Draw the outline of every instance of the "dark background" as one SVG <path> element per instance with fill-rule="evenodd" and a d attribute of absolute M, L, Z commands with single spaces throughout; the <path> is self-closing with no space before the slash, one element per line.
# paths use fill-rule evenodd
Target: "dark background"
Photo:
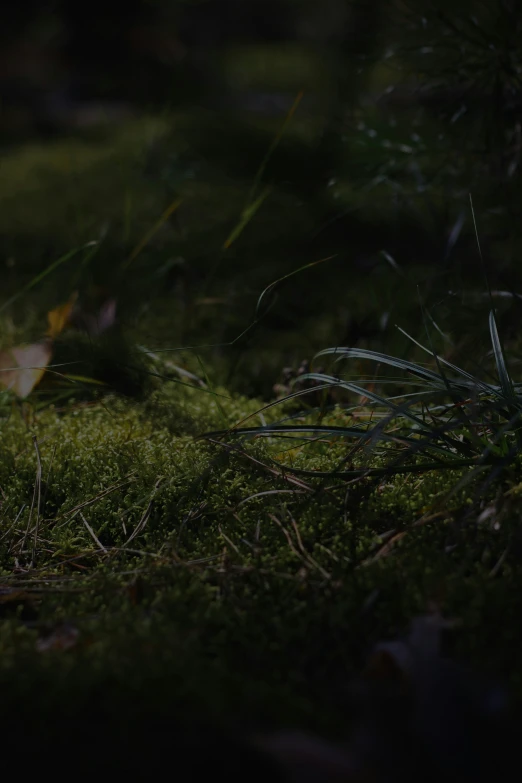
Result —
<path fill-rule="evenodd" d="M 406 329 L 418 320 L 418 285 L 442 331 L 450 332 L 457 343 L 477 320 L 463 294 L 465 282 L 477 283 L 478 252 L 470 204 L 471 193 L 492 288 L 515 294 L 519 286 L 521 109 L 520 93 L 522 12 L 515 2 L 452 4 L 446 0 L 396 1 L 308 0 L 131 0 L 122 8 L 114 2 L 49 2 L 12 3 L 2 10 L 0 70 L 0 138 L 4 159 L 4 223 L 0 223 L 0 250 L 6 262 L 5 292 L 16 289 L 56 256 L 102 232 L 104 247 L 87 269 L 60 276 L 65 297 L 73 286 L 101 286 L 118 296 L 121 314 L 154 311 L 157 323 L 175 298 L 183 309 L 183 324 L 168 316 L 168 343 L 206 342 L 211 328 L 216 342 L 230 342 L 250 319 L 258 296 L 267 284 L 311 261 L 334 255 L 332 264 L 294 279 L 263 322 L 264 336 L 232 349 L 234 369 L 247 349 L 257 348 L 240 379 L 246 390 L 270 396 L 277 368 L 298 362 L 327 343 L 347 341 L 410 350 L 393 329 L 397 318 Z M 116 260 L 129 253 L 171 201 L 179 196 L 185 204 L 123 275 Z M 82 156 L 111 148 L 110 165 L 79 164 L 82 174 L 65 173 L 72 145 L 83 143 Z M 224 255 L 223 246 L 249 201 L 266 188 L 271 194 Z M 136 132 L 143 117 L 167 124 L 168 132 L 142 132 L 143 142 L 129 152 L 121 136 Z M 511 297 L 504 325 L 507 336 L 516 334 L 518 300 Z M 304 94 L 283 136 L 279 134 L 297 94 Z M 162 342 L 162 330 L 151 322 L 146 326 L 156 346 Z M 408 273 L 402 280 L 388 263 L 390 257 Z M 471 297 L 485 293 L 483 277 Z M 132 219 L 122 213 L 132 199 Z M 227 302 L 225 312 L 209 300 Z M 236 371 L 225 370 L 230 383 Z"/>

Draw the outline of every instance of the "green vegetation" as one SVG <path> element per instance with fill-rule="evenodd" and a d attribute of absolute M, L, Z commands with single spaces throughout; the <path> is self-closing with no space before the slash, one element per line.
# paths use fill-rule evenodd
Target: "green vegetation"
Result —
<path fill-rule="evenodd" d="M 94 710 L 101 697 L 110 713 L 135 717 L 147 710 L 186 723 L 200 718 L 249 727 L 295 725 L 341 736 L 353 719 L 339 695 L 374 642 L 394 635 L 433 604 L 462 623 L 449 644 L 455 657 L 507 678 L 517 699 L 522 697 L 520 595 L 521 387 L 518 381 L 520 274 L 512 263 L 521 246 L 509 215 L 518 193 L 514 149 L 495 180 L 492 157 L 460 142 L 454 124 L 420 99 L 385 103 L 382 91 L 415 85 L 422 71 L 406 39 L 403 50 L 368 66 L 362 100 L 347 100 L 333 155 L 321 142 L 336 117 L 328 117 L 330 72 L 305 46 L 229 47 L 219 61 L 220 74 L 237 90 L 280 89 L 288 105 L 280 114 L 236 108 L 172 108 L 43 142 L 14 143 L 2 162 L 0 240 L 3 285 L 0 306 L 0 373 L 13 371 L 9 351 L 42 340 L 49 312 L 73 302 L 75 310 L 52 336 L 52 359 L 42 379 L 23 400 L 4 387 L 0 394 L 0 680 L 5 709 L 17 714 L 29 696 L 35 711 Z M 506 113 L 506 134 L 515 133 Z"/>
<path fill-rule="evenodd" d="M 173 690 L 183 678 L 186 696 L 207 710 L 238 709 L 248 717 L 251 694 L 260 671 L 268 689 L 257 699 L 287 690 L 289 716 L 301 722 L 331 720 L 326 689 L 333 665 L 339 678 L 347 676 L 373 637 L 388 633 L 431 600 L 442 600 L 445 610 L 463 619 L 462 651 L 484 664 L 506 659 L 506 645 L 515 643 L 516 627 L 489 616 L 503 600 L 516 603 L 510 593 L 519 568 L 509 555 L 519 523 L 516 507 L 518 458 L 508 472 L 474 497 L 483 473 L 446 497 L 465 475 L 463 470 L 393 473 L 385 450 L 369 464 L 382 470 L 347 487 L 344 476 L 327 475 L 347 459 L 343 428 L 352 425 L 352 415 L 338 406 L 322 417 L 322 442 L 284 445 L 193 439 L 191 431 L 233 425 L 249 416 L 259 418 L 260 403 L 161 381 L 142 404 L 110 396 L 95 404 L 70 401 L 59 410 L 49 406 L 25 419 L 16 410 L 4 419 L 2 453 L 3 532 L 2 539 L 2 663 L 6 693 L 18 667 L 92 683 L 101 665 L 109 677 L 138 677 L 141 666 L 159 683 L 164 677 Z M 217 694 L 211 684 L 201 692 L 200 670 L 222 682 L 232 681 L 230 692 Z M 486 620 L 489 634 L 495 626 L 499 637 L 485 649 L 479 638 Z M 69 651 L 62 649 L 60 630 L 63 623 L 74 628 Z M 279 714 L 281 693 L 277 701 L 259 706 L 273 722 Z M 122 660 L 122 646 L 135 648 L 137 655 Z M 368 460 L 363 451 L 350 457 L 356 465 Z M 244 704 L 235 691 L 242 683 L 247 695 Z M 312 413 L 300 420 L 314 432 Z M 316 673 L 313 686 L 305 675 L 309 666 Z M 518 681 L 516 652 L 510 674 Z M 274 416 L 265 410 L 265 432 Z M 299 660 L 287 657 L 299 645 Z M 315 713 L 318 698 L 326 714 Z"/>
<path fill-rule="evenodd" d="M 344 358 L 372 359 L 407 372 L 426 387 L 418 394 L 408 390 L 392 398 L 380 396 L 371 385 L 313 372 L 297 377 L 301 388 L 272 405 L 230 394 L 160 355 L 136 354 L 134 369 L 142 379 L 138 398 L 90 391 L 84 383 L 61 405 L 48 403 L 72 384 L 49 376 L 25 403 L 18 403 L 5 391 L 2 450 L 2 692 L 18 700 L 20 684 L 12 676 L 23 669 L 29 683 L 48 679 L 58 694 L 66 687 L 89 709 L 91 692 L 102 670 L 110 709 L 122 709 L 128 697 L 117 684 L 126 681 L 140 691 L 143 672 L 157 684 L 148 689 L 147 700 L 156 710 L 188 720 L 219 713 L 278 726 L 288 720 L 329 732 L 347 726 L 330 694 L 337 678 L 348 679 L 372 641 L 387 635 L 433 601 L 462 620 L 456 652 L 486 667 L 502 664 L 516 689 L 521 687 L 517 655 L 518 625 L 505 619 L 518 609 L 512 590 L 517 579 L 519 456 L 516 435 L 520 410 L 517 386 L 512 388 L 492 317 L 491 332 L 501 382 L 495 385 L 469 376 L 439 357 L 438 371 L 361 349 L 333 351 Z M 367 399 L 355 407 L 331 395 L 340 390 Z M 300 406 L 306 381 L 320 405 Z M 383 388 L 398 381 L 382 378 Z"/>

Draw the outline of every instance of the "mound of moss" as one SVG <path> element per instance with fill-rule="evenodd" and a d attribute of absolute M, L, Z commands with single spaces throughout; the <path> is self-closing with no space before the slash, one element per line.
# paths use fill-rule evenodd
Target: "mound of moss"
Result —
<path fill-rule="evenodd" d="M 332 440 L 299 447 L 269 441 L 194 437 L 199 433 L 226 429 L 249 417 L 268 422 L 282 415 L 276 406 L 259 415 L 259 401 L 157 379 L 141 402 L 112 395 L 38 410 L 29 403 L 4 405 L 2 427 L 0 554 L 0 677 L 4 702 L 16 715 L 26 712 L 29 698 L 33 714 L 71 714 L 96 709 L 115 715 L 166 715 L 184 721 L 212 718 L 254 726 L 294 724 L 340 734 L 351 719 L 342 692 L 373 643 L 396 633 L 433 601 L 462 624 L 452 643 L 453 654 L 507 676 L 517 691 L 521 684 L 517 650 L 520 640 L 517 539 L 516 473 L 477 500 L 472 485 L 446 499 L 459 477 L 459 472 L 370 477 L 356 481 L 295 476 L 280 466 L 323 471 L 333 470 L 346 453 L 346 444 Z M 335 407 L 323 422 L 346 422 L 347 413 Z M 475 522 L 486 506 L 493 510 L 480 525 Z"/>

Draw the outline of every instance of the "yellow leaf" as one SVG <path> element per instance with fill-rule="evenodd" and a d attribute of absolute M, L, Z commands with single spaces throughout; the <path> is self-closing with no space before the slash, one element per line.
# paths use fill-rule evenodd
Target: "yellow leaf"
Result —
<path fill-rule="evenodd" d="M 57 337 L 63 330 L 69 321 L 78 296 L 78 292 L 73 292 L 68 301 L 63 304 L 58 306 L 48 313 L 48 322 L 49 326 L 47 332 L 47 336 L 53 339 Z"/>
<path fill-rule="evenodd" d="M 0 353 L 0 384 L 6 388 L 11 390 L 22 399 L 28 396 L 41 379 L 52 357 L 52 344 L 50 340 L 18 347 Z"/>

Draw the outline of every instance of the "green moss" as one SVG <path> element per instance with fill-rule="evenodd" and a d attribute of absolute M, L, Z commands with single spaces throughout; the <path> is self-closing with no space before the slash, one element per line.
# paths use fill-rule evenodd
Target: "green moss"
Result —
<path fill-rule="evenodd" d="M 443 515 L 411 528 L 459 477 L 432 472 L 424 476 L 366 479 L 347 488 L 343 482 L 308 479 L 298 487 L 268 459 L 274 447 L 268 442 L 231 442 L 233 450 L 193 437 L 194 432 L 229 427 L 257 411 L 261 403 L 218 390 L 219 398 L 195 388 L 161 381 L 140 403 L 111 395 L 98 402 L 70 402 L 60 410 L 50 407 L 34 413 L 29 425 L 16 408 L 2 423 L 0 562 L 2 573 L 1 679 L 9 700 L 15 671 L 22 667 L 35 681 L 71 691 L 83 703 L 100 677 L 111 684 L 108 698 L 114 709 L 123 704 L 121 682 L 131 683 L 140 699 L 153 700 L 158 710 L 167 709 L 168 696 L 212 716 L 215 712 L 265 718 L 274 725 L 288 720 L 332 730 L 340 714 L 330 698 L 335 678 L 356 668 L 371 641 L 396 631 L 414 613 L 424 611 L 429 600 L 438 599 L 449 613 L 457 612 L 465 625 L 459 650 L 484 663 L 483 650 L 476 640 L 477 626 L 510 591 L 519 569 L 509 556 L 494 580 L 490 575 L 518 524 L 518 512 L 511 510 L 499 531 L 454 526 L 472 490 L 453 499 Z M 345 448 L 339 440 L 326 450 L 320 445 L 296 450 L 295 462 L 309 468 L 332 469 Z M 63 622 L 76 629 L 70 650 L 64 651 L 51 635 Z M 385 557 L 375 559 L 390 529 L 407 533 Z M 493 618 L 500 637 L 490 639 L 492 660 L 497 660 L 507 637 Z M 515 656 L 505 665 L 515 682 L 518 669 Z M 144 671 L 157 685 L 144 696 Z M 275 407 L 264 413 L 269 421 L 282 414 Z M 338 408 L 330 417 L 338 423 L 343 414 Z M 513 624 L 505 632 L 519 639 Z M 178 423 L 191 421 L 192 433 Z M 463 596 L 472 597 L 469 608 Z"/>

